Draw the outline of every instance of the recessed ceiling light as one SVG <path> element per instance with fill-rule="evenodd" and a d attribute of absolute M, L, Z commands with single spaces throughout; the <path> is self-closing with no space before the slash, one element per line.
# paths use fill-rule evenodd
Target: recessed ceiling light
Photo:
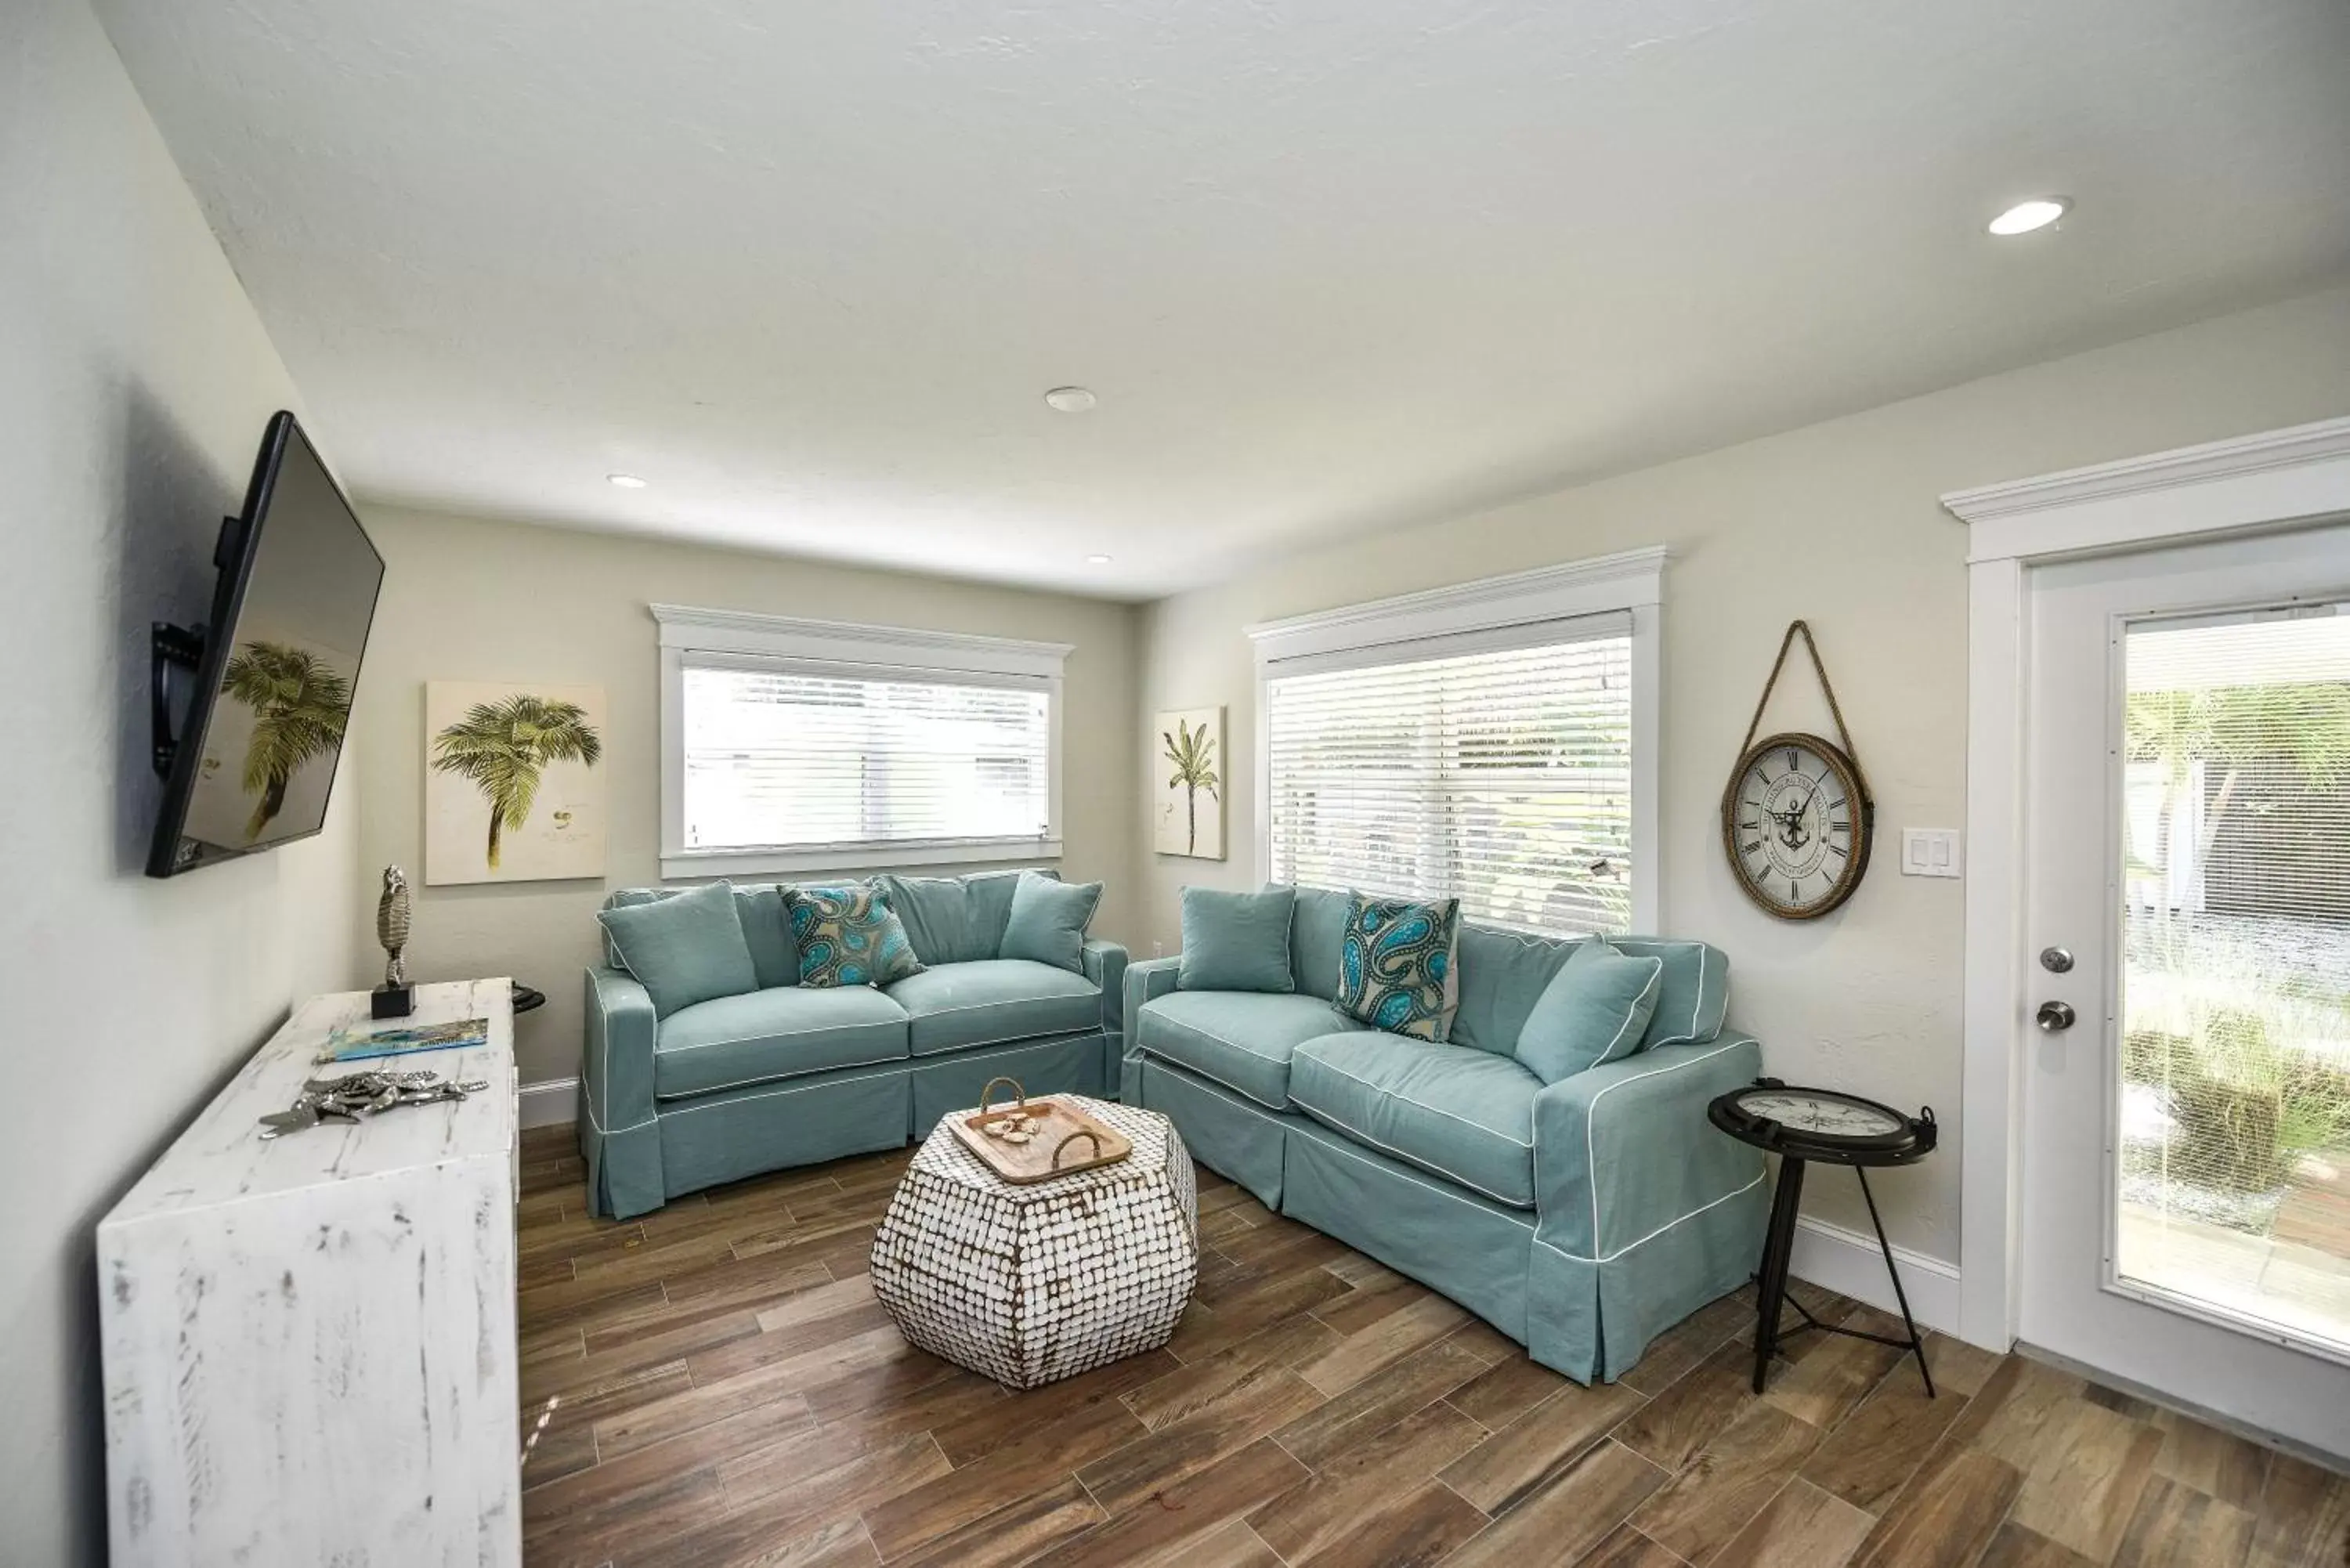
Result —
<path fill-rule="evenodd" d="M 607 475 L 608 483 L 617 487 L 632 490 L 646 488 L 649 482 L 639 477 L 629 473 L 614 472 Z"/>
<path fill-rule="evenodd" d="M 2069 212 L 2072 202 L 2067 197 L 2052 196 L 2031 199 L 2015 204 L 1995 217 L 1988 225 L 1990 234 L 2001 236 L 2012 236 L 2033 232 L 2055 223 Z"/>
<path fill-rule="evenodd" d="M 1044 394 L 1044 400 L 1054 410 L 1066 413 L 1081 413 L 1094 409 L 1098 401 L 1096 394 L 1083 387 L 1066 386 L 1050 389 Z"/>
<path fill-rule="evenodd" d="M 1097 553 L 1088 555 L 1085 557 L 1087 564 L 1097 566 L 1111 564 L 1113 557 L 1107 554 Z"/>

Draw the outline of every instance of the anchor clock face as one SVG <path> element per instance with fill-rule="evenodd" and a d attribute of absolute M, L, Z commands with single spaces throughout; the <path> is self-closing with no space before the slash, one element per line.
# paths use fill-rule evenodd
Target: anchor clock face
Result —
<path fill-rule="evenodd" d="M 1745 1112 L 1804 1132 L 1849 1137 L 1880 1137 L 1901 1131 L 1908 1124 L 1905 1117 L 1883 1106 L 1810 1091 L 1778 1091 L 1752 1092 L 1739 1097 L 1738 1106 Z"/>
<path fill-rule="evenodd" d="M 1722 805 L 1725 850 L 1743 888 L 1758 905 L 1782 919 L 1815 919 L 1842 904 L 1856 888 L 1866 865 L 1873 823 L 1856 770 L 1838 747 L 1816 735 L 1790 733 L 1772 736 L 1751 748 L 1734 771 Z"/>

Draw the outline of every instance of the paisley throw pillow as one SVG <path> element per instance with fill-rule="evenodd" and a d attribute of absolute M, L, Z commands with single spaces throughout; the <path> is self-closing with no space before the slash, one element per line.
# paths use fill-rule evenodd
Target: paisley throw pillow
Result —
<path fill-rule="evenodd" d="M 836 885 L 791 887 L 787 894 L 791 929 L 797 947 L 800 984 L 820 987 L 871 985 L 881 987 L 922 971 L 901 923 L 879 888 L 865 882 Z"/>
<path fill-rule="evenodd" d="M 1459 900 L 1419 901 L 1378 898 L 1353 893 L 1342 941 L 1336 1007 L 1345 1014 L 1384 1030 L 1435 1042 L 1446 1042 L 1458 1005 L 1456 951 L 1459 924 Z"/>

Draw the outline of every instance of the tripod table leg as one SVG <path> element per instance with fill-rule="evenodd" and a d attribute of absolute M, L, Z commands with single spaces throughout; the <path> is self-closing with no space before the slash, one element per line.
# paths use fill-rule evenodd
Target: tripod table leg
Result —
<path fill-rule="evenodd" d="M 1783 1156 L 1773 1204 L 1758 1285 L 1758 1316 L 1755 1341 L 1754 1393 L 1762 1394 L 1769 1364 L 1778 1346 L 1778 1326 L 1788 1275 L 1788 1264 L 1804 1179 L 1805 1161 Z"/>
<path fill-rule="evenodd" d="M 1937 1396 L 1920 1336 L 1908 1304 L 1906 1295 L 1866 1179 L 1865 1168 L 1855 1166 L 1858 1177 L 1902 1315 L 1910 1352 L 1916 1356 L 1929 1397 Z"/>

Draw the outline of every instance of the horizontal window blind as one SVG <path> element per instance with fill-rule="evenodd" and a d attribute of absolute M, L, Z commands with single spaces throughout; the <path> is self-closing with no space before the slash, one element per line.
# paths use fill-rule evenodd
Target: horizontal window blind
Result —
<path fill-rule="evenodd" d="M 1266 677 L 1271 874 L 1277 880 L 1409 897 L 1458 896 L 1466 917 L 1531 932 L 1625 932 L 1631 911 L 1632 702 L 1629 618 L 1611 616 L 1525 629 L 1458 651 L 1386 654 L 1382 662 L 1332 669 L 1326 655 L 1298 672 L 1269 665 Z"/>
<path fill-rule="evenodd" d="M 1050 826 L 1050 694 L 1040 686 L 970 684 L 933 679 L 840 674 L 790 664 L 738 659 L 685 665 L 682 675 L 683 837 L 687 850 L 896 846 L 1045 838 Z"/>

